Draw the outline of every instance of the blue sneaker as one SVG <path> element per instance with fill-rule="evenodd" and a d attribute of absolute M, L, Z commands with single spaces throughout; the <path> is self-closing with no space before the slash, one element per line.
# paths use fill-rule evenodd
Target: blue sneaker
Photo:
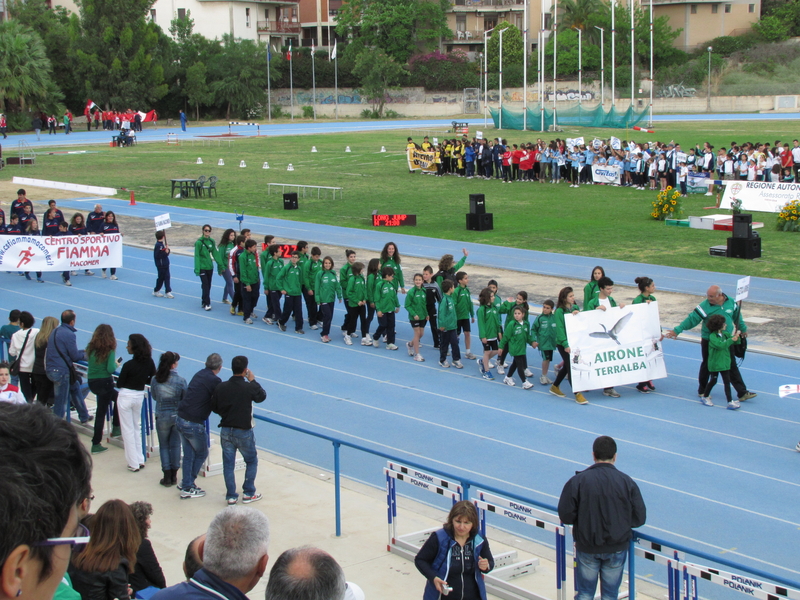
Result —
<path fill-rule="evenodd" d="M 484 371 L 482 375 L 482 378 L 488 380 L 494 380 L 494 378 L 491 372 L 489 371 Z"/>
<path fill-rule="evenodd" d="M 478 365 L 479 369 L 482 374 L 485 374 L 486 372 L 483 365 L 483 361 L 482 358 L 477 358 L 476 361 Z"/>

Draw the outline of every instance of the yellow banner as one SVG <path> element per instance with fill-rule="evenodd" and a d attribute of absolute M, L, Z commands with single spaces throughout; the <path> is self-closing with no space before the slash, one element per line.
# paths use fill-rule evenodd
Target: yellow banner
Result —
<path fill-rule="evenodd" d="M 435 152 L 430 152 L 409 148 L 407 151 L 408 164 L 409 170 L 419 170 L 431 172 L 436 172 L 437 170 L 435 162 Z"/>

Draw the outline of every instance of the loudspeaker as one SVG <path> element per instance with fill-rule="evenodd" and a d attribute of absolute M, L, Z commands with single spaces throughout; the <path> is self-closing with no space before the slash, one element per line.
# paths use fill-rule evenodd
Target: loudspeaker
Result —
<path fill-rule="evenodd" d="M 752 238 L 752 214 L 733 214 L 733 238 Z"/>
<path fill-rule="evenodd" d="M 493 213 L 488 213 L 476 214 L 470 213 L 466 215 L 466 226 L 467 230 L 476 231 L 485 231 L 493 229 Z"/>
<path fill-rule="evenodd" d="M 298 209 L 298 193 L 284 193 L 283 198 L 284 210 L 294 210 Z"/>
<path fill-rule="evenodd" d="M 469 198 L 470 200 L 470 214 L 485 214 L 485 198 L 484 194 L 470 194 Z"/>
<path fill-rule="evenodd" d="M 727 239 L 727 247 L 728 257 L 746 259 L 753 259 L 761 257 L 761 237 L 742 238 L 731 237 Z"/>

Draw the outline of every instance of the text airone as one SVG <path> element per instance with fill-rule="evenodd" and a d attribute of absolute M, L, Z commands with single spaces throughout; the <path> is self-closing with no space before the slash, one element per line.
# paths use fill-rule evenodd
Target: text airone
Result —
<path fill-rule="evenodd" d="M 644 357 L 643 351 L 641 346 L 639 346 L 634 348 L 622 349 L 600 352 L 596 354 L 594 362 L 599 363 L 609 362 L 631 358 Z"/>

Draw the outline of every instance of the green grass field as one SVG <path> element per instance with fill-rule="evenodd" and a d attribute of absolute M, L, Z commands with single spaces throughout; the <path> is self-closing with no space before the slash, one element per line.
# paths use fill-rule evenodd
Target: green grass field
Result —
<path fill-rule="evenodd" d="M 134 190 L 139 201 L 172 204 L 285 219 L 324 223 L 363 229 L 371 228 L 371 212 L 417 214 L 417 228 L 403 228 L 403 233 L 621 260 L 786 279 L 800 280 L 797 255 L 800 235 L 775 231 L 775 214 L 755 213 L 754 220 L 764 222 L 761 260 L 753 261 L 709 257 L 708 246 L 724 244 L 729 233 L 670 227 L 649 217 L 654 192 L 604 186 L 583 186 L 579 189 L 536 183 L 503 184 L 499 182 L 408 174 L 404 151 L 406 131 L 283 137 L 242 138 L 221 146 L 184 143 L 179 146 L 149 143 L 130 148 L 84 147 L 97 153 L 48 155 L 39 153 L 35 168 L 6 167 L 0 175 L 6 181 L 14 175 Z M 791 141 L 800 123 L 789 121 L 743 122 L 739 124 L 688 122 L 657 129 L 656 135 L 622 130 L 574 128 L 557 135 L 561 137 L 631 137 L 639 141 L 678 140 L 684 148 L 707 140 L 716 147 L 742 142 Z M 344 200 L 301 198 L 299 211 L 283 211 L 281 194 L 267 195 L 267 182 L 280 182 L 343 187 Z M 218 175 L 219 198 L 180 201 L 170 198 L 170 178 Z M 464 227 L 470 193 L 484 193 L 488 211 L 494 214 L 494 231 L 470 232 Z M 692 195 L 684 201 L 685 216 L 709 214 L 703 207 L 714 203 L 712 198 Z M 510 144 L 556 136 L 534 132 L 504 131 Z M 296 169 L 291 173 L 285 169 L 290 162 Z M 497 133 L 491 129 L 484 133 L 493 138 Z M 218 158 L 224 158 L 225 166 L 217 166 Z M 268 160 L 270 170 L 260 168 Z M 244 159 L 247 169 L 237 166 Z M 204 165 L 194 164 L 202 156 Z"/>

